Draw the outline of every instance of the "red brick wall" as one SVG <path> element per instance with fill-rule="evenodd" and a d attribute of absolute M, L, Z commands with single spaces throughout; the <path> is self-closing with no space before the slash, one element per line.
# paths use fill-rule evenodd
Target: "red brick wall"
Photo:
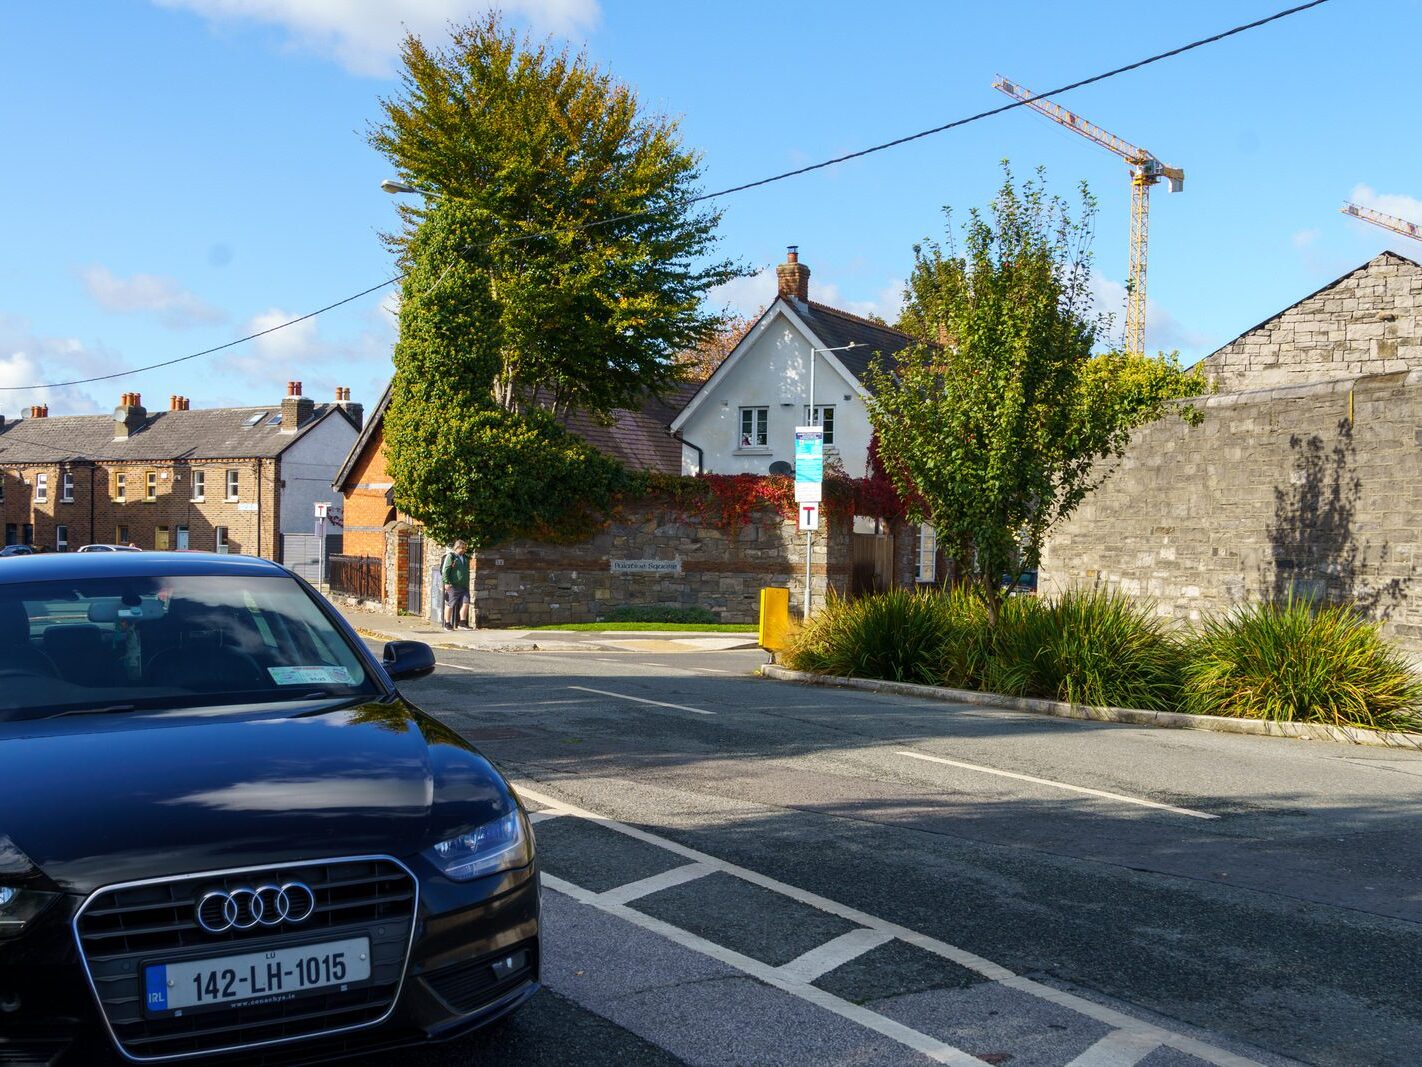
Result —
<path fill-rule="evenodd" d="M 343 554 L 382 557 L 385 553 L 385 525 L 394 518 L 393 508 L 386 502 L 391 480 L 387 472 L 383 444 L 383 433 L 379 428 L 367 442 L 343 488 L 344 506 Z"/>

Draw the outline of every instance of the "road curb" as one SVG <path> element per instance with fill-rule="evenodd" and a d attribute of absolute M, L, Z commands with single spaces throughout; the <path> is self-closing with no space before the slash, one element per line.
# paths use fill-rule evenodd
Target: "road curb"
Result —
<path fill-rule="evenodd" d="M 760 667 L 760 675 L 773 680 L 850 689 L 1001 708 L 1065 718 L 1176 729 L 1192 729 L 1259 736 L 1339 742 L 1378 747 L 1422 750 L 1422 733 L 1371 730 L 1306 723 L 1289 723 L 1120 708 L 1103 708 L 1035 698 L 1028 698 L 894 681 L 840 677 L 791 670 L 774 664 Z"/>

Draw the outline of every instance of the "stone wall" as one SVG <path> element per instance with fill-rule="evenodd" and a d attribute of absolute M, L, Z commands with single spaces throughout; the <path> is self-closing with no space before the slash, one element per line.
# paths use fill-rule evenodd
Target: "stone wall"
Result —
<path fill-rule="evenodd" d="M 1196 403 L 1205 416 L 1197 426 L 1172 415 L 1137 432 L 1128 451 L 1105 482 L 1051 538 L 1045 550 L 1040 575 L 1042 591 L 1050 593 L 1074 584 L 1097 583 L 1148 600 L 1159 613 L 1188 623 L 1241 602 L 1290 594 L 1356 604 L 1385 623 L 1386 632 L 1412 652 L 1422 652 L 1422 389 L 1422 370 L 1210 397 Z"/>
<path fill-rule="evenodd" d="M 1201 362 L 1223 392 L 1265 388 L 1353 376 L 1398 372 L 1422 366 L 1422 265 L 1387 251 L 1216 351 Z"/>
<path fill-rule="evenodd" d="M 664 506 L 630 506 L 609 526 L 582 544 L 562 545 L 522 541 L 475 553 L 471 586 L 477 627 L 520 627 L 559 622 L 596 622 L 614 607 L 624 605 L 704 606 L 726 623 L 755 623 L 760 589 L 770 585 L 790 588 L 792 614 L 802 611 L 806 536 L 772 508 L 757 509 L 748 525 L 737 530 L 692 523 Z M 812 596 L 822 599 L 828 586 L 846 592 L 850 567 L 852 526 L 847 520 L 823 521 L 814 539 Z"/>

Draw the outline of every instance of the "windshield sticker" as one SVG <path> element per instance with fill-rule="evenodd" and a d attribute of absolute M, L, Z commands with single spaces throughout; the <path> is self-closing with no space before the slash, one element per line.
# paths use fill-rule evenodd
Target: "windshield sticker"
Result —
<path fill-rule="evenodd" d="M 296 685 L 330 683 L 348 685 L 355 683 L 349 670 L 343 667 L 321 666 L 286 666 L 266 668 L 277 685 Z"/>

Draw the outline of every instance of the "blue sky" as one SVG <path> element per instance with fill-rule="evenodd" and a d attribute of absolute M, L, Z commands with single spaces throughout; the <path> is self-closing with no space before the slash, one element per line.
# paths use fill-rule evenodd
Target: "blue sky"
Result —
<path fill-rule="evenodd" d="M 403 24 L 431 41 L 485 5 L 451 0 L 107 0 L 103 3 L 7 5 L 0 19 L 0 137 L 8 160 L 0 176 L 0 387 L 111 373 L 207 347 L 347 296 L 393 273 L 377 234 L 394 223 L 393 202 L 377 188 L 390 169 L 364 142 L 379 97 L 396 90 L 393 59 Z M 1422 246 L 1340 215 L 1339 204 L 1351 197 L 1422 223 L 1422 154 L 1412 98 L 1394 89 L 1412 67 L 1422 19 L 1420 0 L 1339 0 L 1289 20 L 1063 98 L 1063 104 L 1187 171 L 1185 192 L 1152 199 L 1149 345 L 1178 350 L 1190 362 L 1388 246 L 1416 258 Z M 943 122 L 1005 101 L 989 85 L 998 72 L 1039 91 L 1285 7 L 1284 0 L 1205 0 L 1179 5 L 923 2 L 780 4 L 727 0 L 711 5 L 645 0 L 510 0 L 502 7 L 520 25 L 567 40 L 638 89 L 646 106 L 680 116 L 685 140 L 704 154 L 705 187 L 720 188 Z M 997 161 L 1009 157 L 1021 175 L 1041 163 L 1060 192 L 1086 179 L 1100 200 L 1096 247 L 1102 300 L 1118 302 L 1126 267 L 1129 197 L 1127 167 L 1104 150 L 1024 109 L 866 159 L 725 200 L 723 250 L 754 267 L 772 267 L 793 242 L 812 271 L 812 297 L 856 311 L 892 315 L 915 240 L 942 232 L 941 207 L 982 205 L 1001 179 Z M 111 409 L 122 391 L 140 391 L 151 408 L 183 393 L 197 406 L 275 401 L 293 377 L 322 400 L 343 384 L 369 404 L 388 375 L 394 324 L 378 293 L 302 325 L 217 356 L 95 384 L 44 391 L 0 392 L 0 414 L 47 401 L 52 414 Z M 748 311 L 765 301 L 774 286 L 765 272 L 717 295 Z"/>

